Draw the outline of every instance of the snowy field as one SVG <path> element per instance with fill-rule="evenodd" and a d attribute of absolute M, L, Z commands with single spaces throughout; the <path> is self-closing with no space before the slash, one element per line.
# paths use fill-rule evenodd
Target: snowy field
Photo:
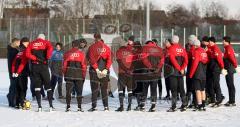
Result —
<path fill-rule="evenodd" d="M 239 95 L 240 87 L 240 75 L 236 74 L 235 77 L 235 83 L 237 96 L 236 98 L 237 106 L 232 108 L 221 107 L 217 108 L 207 108 L 207 112 L 194 112 L 190 110 L 186 112 L 182 112 L 178 111 L 174 113 L 167 113 L 166 111 L 170 106 L 170 102 L 166 101 L 158 101 L 158 111 L 153 113 L 145 112 L 134 112 L 136 111 L 118 113 L 114 111 L 119 105 L 117 96 L 117 92 L 114 92 L 115 98 L 109 98 L 110 111 L 106 112 L 102 111 L 103 109 L 101 101 L 99 101 L 98 106 L 98 111 L 91 113 L 86 111 L 91 107 L 90 103 L 85 102 L 82 107 L 85 112 L 82 113 L 74 112 L 76 109 L 76 104 L 72 104 L 72 112 L 66 113 L 65 110 L 65 104 L 57 100 L 54 101 L 54 105 L 57 111 L 53 112 L 47 112 L 48 106 L 48 102 L 43 100 L 43 112 L 39 113 L 36 112 L 37 108 L 36 100 L 32 102 L 32 109 L 28 111 L 16 110 L 8 107 L 6 95 L 8 93 L 9 81 L 7 69 L 7 64 L 5 59 L 0 59 L 0 116 L 0 126 L 3 127 L 94 127 L 139 127 L 192 127 L 190 126 L 199 127 L 240 127 L 240 106 L 240 93 Z M 228 94 L 226 85 L 224 77 L 221 77 L 221 85 L 223 93 L 226 97 L 224 104 L 228 98 Z M 89 81 L 86 81 L 84 85 L 84 95 L 90 94 L 90 90 Z M 28 91 L 27 99 L 31 100 L 31 94 L 29 90 Z M 165 96 L 165 89 L 163 84 L 163 96 Z M 132 102 L 134 103 L 133 108 L 136 106 L 136 99 Z M 116 87 L 116 80 L 111 82 Z M 115 77 L 116 76 L 113 72 L 112 76 Z M 148 103 L 147 108 L 150 108 Z M 126 102 L 125 106 L 126 108 L 127 101 Z"/>

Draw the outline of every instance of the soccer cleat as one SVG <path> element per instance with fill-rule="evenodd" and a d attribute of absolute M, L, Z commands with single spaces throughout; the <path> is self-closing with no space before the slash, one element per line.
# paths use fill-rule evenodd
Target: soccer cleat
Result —
<path fill-rule="evenodd" d="M 217 103 L 214 104 L 210 107 L 214 108 L 217 108 L 221 106 L 221 104 Z"/>
<path fill-rule="evenodd" d="M 109 95 L 109 97 L 114 98 L 114 96 L 112 92 L 110 90 Z"/>
<path fill-rule="evenodd" d="M 109 110 L 108 106 L 107 108 L 106 106 L 104 109 L 105 112 L 108 112 Z"/>
<path fill-rule="evenodd" d="M 149 112 L 155 112 L 156 110 L 156 106 L 154 105 L 153 104 L 149 110 Z"/>
<path fill-rule="evenodd" d="M 98 110 L 96 108 L 92 108 L 87 111 L 89 112 L 93 112 Z"/>
<path fill-rule="evenodd" d="M 139 106 L 135 106 L 137 107 L 133 110 L 136 111 L 140 111 L 140 107 Z"/>
<path fill-rule="evenodd" d="M 85 112 L 80 108 L 79 109 L 78 107 L 77 112 Z"/>
<path fill-rule="evenodd" d="M 139 111 L 145 112 L 145 107 L 143 106 L 144 107 L 140 107 Z"/>
<path fill-rule="evenodd" d="M 49 112 L 51 112 L 55 111 L 55 108 L 54 107 L 50 107 L 49 110 Z"/>
<path fill-rule="evenodd" d="M 233 107 L 237 105 L 234 103 L 226 102 L 228 103 L 224 104 L 224 106 L 229 107 Z"/>
<path fill-rule="evenodd" d="M 173 112 L 177 111 L 176 108 L 171 107 L 168 111 L 167 109 L 167 112 Z"/>
<path fill-rule="evenodd" d="M 127 111 L 131 111 L 131 105 L 129 105 L 128 104 Z"/>
<path fill-rule="evenodd" d="M 64 112 L 70 112 L 72 110 L 70 108 L 66 108 L 66 111 Z"/>
<path fill-rule="evenodd" d="M 42 112 L 42 108 L 38 108 L 37 112 Z"/>
<path fill-rule="evenodd" d="M 180 111 L 183 112 L 187 110 L 187 107 L 185 106 L 181 106 Z"/>
<path fill-rule="evenodd" d="M 125 111 L 124 110 L 123 106 L 120 106 L 117 110 L 114 111 L 119 112 Z"/>

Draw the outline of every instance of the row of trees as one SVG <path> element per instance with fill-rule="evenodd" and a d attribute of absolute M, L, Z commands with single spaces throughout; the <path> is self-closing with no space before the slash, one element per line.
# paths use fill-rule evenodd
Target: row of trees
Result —
<path fill-rule="evenodd" d="M 1 0 L 0 7 L 0 16 L 3 12 L 3 8 L 23 8 L 27 7 L 40 8 L 49 8 L 51 11 L 51 18 L 61 18 L 65 19 L 76 18 L 85 18 L 92 17 L 95 15 L 106 15 L 115 16 L 114 19 L 121 19 L 120 15 L 122 14 L 123 10 L 130 9 L 138 9 L 140 10 L 145 9 L 145 4 L 144 0 Z M 171 26 L 180 26 L 193 25 L 197 25 L 203 21 L 209 22 L 213 24 L 218 23 L 222 24 L 224 21 L 224 19 L 229 19 L 230 17 L 228 13 L 228 8 L 222 3 L 218 1 L 212 0 L 202 0 L 200 4 L 193 1 L 189 7 L 179 4 L 171 4 L 164 10 L 167 17 L 167 19 L 161 19 L 167 21 L 164 25 Z M 151 4 L 151 10 L 161 10 L 160 6 L 156 5 L 153 1 Z M 240 17 L 240 16 L 234 16 L 236 20 L 236 17 Z M 145 20 L 144 16 L 142 19 Z M 154 20 L 154 17 L 151 18 Z"/>

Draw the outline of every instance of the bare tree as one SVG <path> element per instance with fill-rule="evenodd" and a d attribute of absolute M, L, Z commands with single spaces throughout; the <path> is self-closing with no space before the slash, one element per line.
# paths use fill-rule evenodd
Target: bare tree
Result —
<path fill-rule="evenodd" d="M 225 5 L 224 7 L 224 4 L 218 1 L 214 1 L 210 0 L 205 2 L 208 2 L 204 4 L 206 4 L 203 8 L 204 12 L 202 13 L 204 13 L 204 17 L 212 17 L 223 18 L 227 18 L 228 14 L 228 9 Z"/>

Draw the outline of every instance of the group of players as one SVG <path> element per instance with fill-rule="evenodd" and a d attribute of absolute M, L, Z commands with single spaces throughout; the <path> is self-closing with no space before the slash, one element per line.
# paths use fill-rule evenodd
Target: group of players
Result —
<path fill-rule="evenodd" d="M 26 37 L 20 40 L 16 39 L 8 46 L 8 59 L 10 82 L 10 87 L 8 97 L 10 107 L 23 108 L 26 98 L 26 94 L 28 82 L 27 81 L 30 75 L 32 95 L 36 98 L 38 105 L 38 112 L 42 111 L 41 99 L 44 94 L 43 86 L 47 93 L 47 100 L 49 101 L 50 111 L 54 110 L 52 101 L 54 100 L 53 95 L 57 83 L 58 85 L 58 94 L 60 99 L 64 99 L 62 92 L 62 83 L 64 78 L 66 85 L 66 112 L 71 111 L 70 106 L 72 96 L 75 92 L 78 106 L 77 111 L 82 112 L 82 99 L 83 85 L 85 81 L 87 70 L 89 71 L 90 79 L 90 84 L 92 92 L 92 108 L 87 111 L 93 112 L 97 110 L 97 99 L 100 93 L 105 111 L 109 111 L 108 99 L 109 89 L 110 73 L 113 60 L 116 60 L 118 65 L 118 89 L 120 106 L 116 111 L 120 112 L 124 111 L 124 107 L 125 89 L 127 89 L 128 97 L 128 102 L 127 111 L 132 111 L 132 101 L 135 96 L 138 106 L 133 110 L 144 111 L 150 86 L 151 106 L 148 112 L 155 112 L 157 101 L 157 86 L 162 87 L 162 73 L 164 76 L 167 93 L 167 98 L 172 99 L 172 105 L 168 112 L 175 112 L 177 109 L 177 103 L 180 94 L 181 103 L 180 111 L 185 111 L 189 108 L 193 108 L 194 111 L 206 111 L 206 105 L 213 107 L 219 107 L 224 99 L 220 85 L 220 74 L 225 75 L 229 93 L 229 100 L 224 106 L 236 106 L 235 101 L 234 73 L 239 72 L 233 48 L 231 45 L 231 38 L 227 36 L 223 38 L 224 54 L 217 45 L 214 37 L 203 37 L 201 41 L 195 36 L 191 35 L 188 42 L 184 47 L 179 44 L 179 37 L 175 35 L 171 39 L 167 39 L 164 43 L 164 48 L 160 47 L 155 39 L 148 41 L 143 45 L 135 40 L 134 36 L 129 37 L 127 41 L 114 53 L 111 50 L 104 42 L 100 34 L 94 34 L 94 43 L 88 47 L 85 39 L 74 40 L 72 43 L 72 48 L 63 53 L 61 43 L 56 43 L 54 52 L 51 43 L 45 39 L 45 35 L 40 34 L 37 39 L 31 42 Z M 186 76 L 186 91 L 185 93 L 184 76 Z M 161 98 L 161 89 L 158 94 Z M 49 70 L 49 66 L 51 70 L 51 76 Z"/>

